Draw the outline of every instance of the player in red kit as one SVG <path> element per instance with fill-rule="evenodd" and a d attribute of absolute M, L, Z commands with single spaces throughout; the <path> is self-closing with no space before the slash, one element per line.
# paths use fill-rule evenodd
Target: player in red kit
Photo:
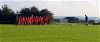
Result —
<path fill-rule="evenodd" d="M 45 25 L 47 25 L 48 20 L 48 16 L 45 16 Z"/>
<path fill-rule="evenodd" d="M 42 26 L 43 22 L 43 17 L 40 17 L 40 23 Z"/>
<path fill-rule="evenodd" d="M 41 17 L 40 15 L 38 18 L 38 24 L 40 24 L 41 20 L 40 21 Z"/>
<path fill-rule="evenodd" d="M 25 24 L 25 19 L 26 18 L 22 17 L 22 24 Z"/>
<path fill-rule="evenodd" d="M 28 16 L 27 19 L 27 24 L 30 25 L 30 16 Z"/>
<path fill-rule="evenodd" d="M 44 18 L 42 20 L 42 24 L 45 25 L 45 20 L 46 20 L 45 16 L 41 17 Z"/>
<path fill-rule="evenodd" d="M 35 24 L 35 17 L 34 15 L 32 20 L 33 24 Z"/>
<path fill-rule="evenodd" d="M 38 16 L 36 16 L 36 25 L 38 25 L 38 20 L 39 20 Z"/>
<path fill-rule="evenodd" d="M 25 25 L 27 25 L 27 17 L 25 17 Z"/>
<path fill-rule="evenodd" d="M 30 19 L 31 22 L 31 26 L 33 23 L 33 14 L 30 18 L 31 20 Z"/>
<path fill-rule="evenodd" d="M 18 25 L 21 25 L 22 23 L 22 17 L 20 16 L 18 16 Z"/>
<path fill-rule="evenodd" d="M 37 25 L 37 17 L 36 15 L 34 21 L 35 25 Z"/>
<path fill-rule="evenodd" d="M 33 24 L 32 23 L 32 17 L 33 16 L 29 17 L 29 25 Z"/>

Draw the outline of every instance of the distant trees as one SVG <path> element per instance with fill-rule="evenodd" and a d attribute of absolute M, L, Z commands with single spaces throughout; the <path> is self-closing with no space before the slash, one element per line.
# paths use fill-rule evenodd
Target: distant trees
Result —
<path fill-rule="evenodd" d="M 39 9 L 34 6 L 33 6 L 30 8 L 31 10 L 32 15 L 36 16 L 40 16 L 38 15 L 42 16 L 39 10 Z"/>
<path fill-rule="evenodd" d="M 2 12 L 0 8 L 0 17 Z"/>
<path fill-rule="evenodd" d="M 14 14 L 14 11 L 11 9 L 6 5 L 5 5 L 3 6 L 2 7 L 2 14 Z"/>
<path fill-rule="evenodd" d="M 29 8 L 23 8 L 22 10 L 21 8 L 20 14 L 23 16 L 31 16 L 31 12 Z"/>
<path fill-rule="evenodd" d="M 0 15 L 2 11 L 1 10 L 0 8 Z"/>
<path fill-rule="evenodd" d="M 15 19 L 16 15 L 15 17 L 15 12 L 6 5 L 5 5 L 1 7 L 3 8 L 1 9 L 0 10 L 0 22 L 3 23 L 3 22 L 10 23 L 14 23 L 16 18 Z"/>
<path fill-rule="evenodd" d="M 54 19 L 53 16 L 54 14 L 49 11 L 47 10 L 49 9 L 42 9 L 41 12 L 44 16 L 48 16 L 49 18 L 48 24 L 49 24 L 54 21 L 52 20 Z"/>
<path fill-rule="evenodd" d="M 30 8 L 22 8 L 20 12 L 19 13 L 23 16 L 32 16 L 30 15 L 39 16 L 41 14 L 39 10 L 39 9 L 34 6 Z"/>
<path fill-rule="evenodd" d="M 45 9 L 39 10 L 37 7 L 33 6 L 29 8 L 23 8 L 18 12 L 20 15 L 25 17 L 33 15 L 34 16 L 48 16 L 49 18 L 48 24 L 50 24 L 53 20 L 53 13 L 50 13 L 52 12 L 47 9 Z M 16 17 L 17 13 L 16 13 L 6 5 L 5 5 L 1 7 L 3 8 L 1 9 L 0 10 L 0 21 L 8 21 L 10 23 L 15 23 L 16 21 Z"/>

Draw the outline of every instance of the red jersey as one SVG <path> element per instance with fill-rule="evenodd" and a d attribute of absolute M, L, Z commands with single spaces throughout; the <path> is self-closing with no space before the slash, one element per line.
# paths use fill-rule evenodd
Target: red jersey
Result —
<path fill-rule="evenodd" d="M 20 15 L 18 18 L 18 22 L 22 22 L 22 17 Z"/>
<path fill-rule="evenodd" d="M 44 17 L 46 18 L 46 21 L 48 21 L 48 16 Z"/>

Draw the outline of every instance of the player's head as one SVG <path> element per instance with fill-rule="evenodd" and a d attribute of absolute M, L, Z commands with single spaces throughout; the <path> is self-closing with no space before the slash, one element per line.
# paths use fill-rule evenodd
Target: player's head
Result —
<path fill-rule="evenodd" d="M 33 16 L 33 15 L 32 14 L 32 16 Z"/>
<path fill-rule="evenodd" d="M 85 16 L 87 16 L 86 14 Z"/>
<path fill-rule="evenodd" d="M 24 18 L 24 17 L 23 16 L 23 18 Z"/>
<path fill-rule="evenodd" d="M 37 19 L 37 16 L 36 17 Z"/>
<path fill-rule="evenodd" d="M 41 19 L 41 16 L 40 17 Z"/>

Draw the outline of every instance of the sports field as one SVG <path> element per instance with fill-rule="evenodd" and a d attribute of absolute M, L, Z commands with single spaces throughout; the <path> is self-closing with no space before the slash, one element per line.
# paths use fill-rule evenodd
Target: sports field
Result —
<path fill-rule="evenodd" d="M 9 25 L 5 24 L 1 24 L 0 27 L 0 42 L 100 42 L 100 25 L 91 25 L 87 26 L 81 25 L 72 25 L 74 26 L 66 25 L 46 25 L 48 26 L 40 25 L 37 26 L 35 25 L 30 26 L 26 25 L 17 26 L 15 25 L 11 25 L 7 24 Z"/>

